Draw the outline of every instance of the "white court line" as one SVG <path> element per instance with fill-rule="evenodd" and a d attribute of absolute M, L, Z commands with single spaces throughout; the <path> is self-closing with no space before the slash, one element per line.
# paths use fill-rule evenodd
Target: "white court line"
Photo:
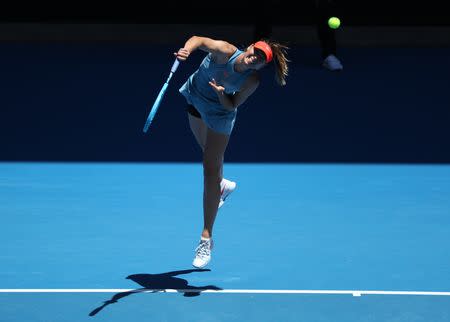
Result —
<path fill-rule="evenodd" d="M 224 290 L 196 289 L 0 289 L 0 293 L 114 293 L 131 292 L 136 293 L 155 292 L 178 293 L 192 292 L 211 293 L 244 294 L 322 294 L 329 295 L 344 294 L 356 296 L 369 295 L 402 295 L 411 296 L 415 295 L 428 296 L 450 296 L 450 292 L 413 291 L 387 291 L 365 290 L 270 290 L 248 289 L 228 289 Z"/>

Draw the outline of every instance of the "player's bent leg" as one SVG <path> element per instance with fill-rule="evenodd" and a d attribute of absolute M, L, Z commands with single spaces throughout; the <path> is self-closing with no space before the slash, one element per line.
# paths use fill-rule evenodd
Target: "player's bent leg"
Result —
<path fill-rule="evenodd" d="M 197 142 L 203 151 L 204 151 L 205 145 L 206 143 L 207 127 L 206 125 L 201 118 L 196 117 L 188 113 L 188 116 L 190 128 Z"/>

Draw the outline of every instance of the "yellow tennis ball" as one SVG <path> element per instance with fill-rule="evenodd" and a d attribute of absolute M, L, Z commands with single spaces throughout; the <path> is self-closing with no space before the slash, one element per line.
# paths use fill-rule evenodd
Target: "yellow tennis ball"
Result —
<path fill-rule="evenodd" d="M 328 21 L 328 23 L 329 27 L 333 29 L 337 29 L 340 25 L 340 19 L 336 17 L 330 17 Z"/>

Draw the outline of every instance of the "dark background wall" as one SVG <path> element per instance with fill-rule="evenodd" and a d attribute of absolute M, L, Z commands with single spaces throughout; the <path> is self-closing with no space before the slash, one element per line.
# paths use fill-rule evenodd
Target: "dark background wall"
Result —
<path fill-rule="evenodd" d="M 167 23 L 173 18 L 167 14 L 174 3 L 161 4 L 168 10 L 141 11 L 138 7 L 109 7 L 103 11 L 90 10 L 74 5 L 42 12 L 29 10 L 2 13 L 0 52 L 0 161 L 68 161 L 191 162 L 201 160 L 200 152 L 190 132 L 184 110 L 185 102 L 177 90 L 204 57 L 198 52 L 181 65 L 174 77 L 161 107 L 148 134 L 142 133 L 142 128 L 152 103 L 167 76 L 173 60 L 173 52 L 183 44 L 179 39 L 190 33 L 187 26 L 197 33 L 203 31 L 207 37 L 211 26 L 223 26 L 227 31 L 221 34 L 245 41 L 245 30 L 251 30 L 252 22 L 242 20 L 251 8 L 243 6 L 235 21 L 249 28 L 234 27 L 234 21 L 224 25 L 216 24 L 200 14 L 205 8 L 197 2 L 185 8 L 185 21 L 195 17 L 195 26 L 179 24 L 183 19 L 176 19 L 176 24 Z M 450 47 L 437 42 L 418 47 L 413 43 L 405 47 L 405 38 L 393 30 L 390 44 L 359 46 L 357 41 L 337 38 L 347 45 L 339 47 L 339 55 L 344 64 L 344 72 L 332 73 L 321 68 L 319 47 L 296 39 L 289 52 L 291 63 L 287 87 L 282 88 L 275 85 L 272 67 L 262 70 L 263 81 L 260 88 L 239 111 L 238 118 L 226 156 L 229 162 L 325 162 L 450 163 L 450 99 L 448 93 L 450 81 Z M 340 33 L 345 34 L 352 24 L 372 27 L 362 37 L 376 39 L 380 34 L 377 27 L 388 26 L 391 18 L 399 25 L 415 21 L 408 31 L 411 39 L 425 37 L 419 26 L 445 27 L 438 32 L 448 34 L 442 12 L 437 5 L 421 9 L 409 6 L 409 20 L 397 14 L 399 9 L 379 8 L 372 2 L 363 6 L 353 6 Z M 86 35 L 97 32 L 98 26 L 107 23 L 133 25 L 133 35 L 149 29 L 148 18 L 162 24 L 152 27 L 152 37 L 141 37 L 140 41 L 115 41 L 111 34 L 100 42 L 100 35 L 94 40 Z M 297 14 L 289 6 L 275 1 L 273 22 L 289 39 L 291 30 L 313 23 L 306 14 L 312 7 L 304 6 L 305 15 Z M 73 23 L 86 26 L 75 38 L 76 29 L 64 29 Z M 168 38 L 166 31 L 170 29 L 177 39 Z M 27 29 L 27 38 L 20 33 L 23 24 Z M 54 41 L 52 34 L 68 35 Z M 217 22 L 224 16 L 216 15 Z"/>
<path fill-rule="evenodd" d="M 0 13 L 0 22 L 71 22 L 84 23 L 88 22 L 105 23 L 172 23 L 183 24 L 188 23 L 211 24 L 246 24 L 254 22 L 262 16 L 269 17 L 273 23 L 285 25 L 308 25 L 314 23 L 315 0 L 301 1 L 275 0 L 244 1 L 234 2 L 208 1 L 204 0 L 190 1 L 173 0 L 157 2 L 132 2 L 70 1 L 58 2 L 42 1 L 24 4 L 19 2 L 5 4 Z M 448 12 L 445 1 L 351 1 L 327 0 L 335 3 L 340 16 L 345 19 L 346 25 L 449 25 Z"/>

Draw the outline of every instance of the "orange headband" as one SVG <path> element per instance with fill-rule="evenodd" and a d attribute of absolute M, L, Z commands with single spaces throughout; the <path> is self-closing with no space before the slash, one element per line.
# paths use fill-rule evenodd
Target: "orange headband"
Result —
<path fill-rule="evenodd" d="M 268 63 L 272 60 L 273 54 L 271 48 L 266 42 L 262 41 L 259 41 L 254 44 L 254 47 L 263 51 L 266 57 L 266 63 Z"/>

